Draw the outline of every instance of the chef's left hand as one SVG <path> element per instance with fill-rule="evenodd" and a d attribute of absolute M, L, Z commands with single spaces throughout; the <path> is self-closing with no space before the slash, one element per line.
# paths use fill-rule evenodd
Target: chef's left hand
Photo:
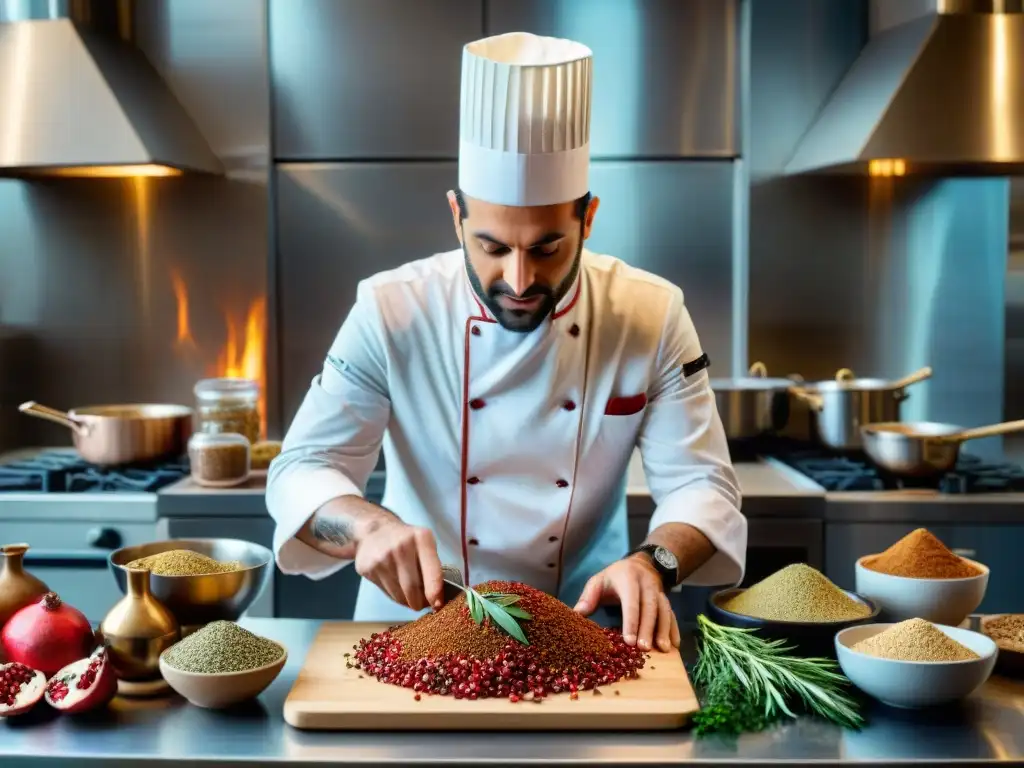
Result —
<path fill-rule="evenodd" d="M 644 554 L 637 554 L 618 561 L 594 576 L 587 583 L 574 610 L 589 616 L 602 604 L 618 602 L 621 607 L 623 622 L 622 632 L 626 643 L 647 650 L 652 649 L 652 642 L 656 641 L 658 649 L 667 652 L 680 646 L 680 634 L 677 621 L 657 571 Z"/>

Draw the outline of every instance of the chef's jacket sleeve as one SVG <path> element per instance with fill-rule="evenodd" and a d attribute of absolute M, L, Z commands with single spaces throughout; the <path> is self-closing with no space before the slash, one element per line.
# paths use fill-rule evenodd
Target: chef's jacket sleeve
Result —
<path fill-rule="evenodd" d="M 333 558 L 294 538 L 317 509 L 330 500 L 345 495 L 362 496 L 369 476 L 375 467 L 390 414 L 384 334 L 379 310 L 371 289 L 365 283 L 361 285 L 354 305 L 332 344 L 320 373 L 315 377 L 285 437 L 280 454 L 270 463 L 266 495 L 268 510 L 276 524 L 273 544 L 278 566 L 286 574 L 304 574 L 316 580 L 326 578 L 351 562 Z"/>
<path fill-rule="evenodd" d="M 747 522 L 741 511 L 741 491 L 729 454 L 725 433 L 711 388 L 706 366 L 688 376 L 684 375 L 684 366 L 699 360 L 703 354 L 696 331 L 683 300 L 682 291 L 676 288 L 666 317 L 657 364 L 657 373 L 648 394 L 648 404 L 638 441 L 648 485 L 656 507 L 650 523 L 650 531 L 666 523 L 687 523 L 703 533 L 717 549 L 713 557 L 684 580 L 684 584 L 703 586 L 737 585 L 742 579 L 745 567 Z"/>

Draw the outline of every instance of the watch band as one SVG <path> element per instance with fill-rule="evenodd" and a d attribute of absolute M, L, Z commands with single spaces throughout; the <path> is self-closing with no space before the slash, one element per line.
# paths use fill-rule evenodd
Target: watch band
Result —
<path fill-rule="evenodd" d="M 631 550 L 627 557 L 637 554 L 645 554 L 660 575 L 662 579 L 663 586 L 666 592 L 675 587 L 678 582 L 678 565 L 676 569 L 671 569 L 665 566 L 659 561 L 655 555 L 656 551 L 663 548 L 655 544 L 643 544 Z"/>

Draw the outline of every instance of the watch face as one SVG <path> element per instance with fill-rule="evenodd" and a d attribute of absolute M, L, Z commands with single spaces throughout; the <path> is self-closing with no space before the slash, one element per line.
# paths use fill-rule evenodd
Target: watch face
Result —
<path fill-rule="evenodd" d="M 673 553 L 667 549 L 659 546 L 654 552 L 654 556 L 657 562 L 664 567 L 671 570 L 676 570 L 678 567 L 678 563 L 677 559 Z"/>

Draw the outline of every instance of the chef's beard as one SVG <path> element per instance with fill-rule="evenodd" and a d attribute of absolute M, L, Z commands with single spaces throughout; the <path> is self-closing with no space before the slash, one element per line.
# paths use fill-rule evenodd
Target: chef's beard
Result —
<path fill-rule="evenodd" d="M 579 271 L 583 247 L 583 240 L 581 237 L 572 267 L 564 280 L 555 288 L 538 284 L 532 285 L 519 296 L 504 280 L 498 280 L 485 290 L 471 263 L 467 248 L 463 243 L 465 265 L 470 283 L 476 295 L 502 327 L 513 332 L 529 333 L 538 328 L 553 311 L 571 288 Z M 543 296 L 538 309 L 531 311 L 504 308 L 497 300 L 503 296 L 526 299 L 536 296 Z"/>

